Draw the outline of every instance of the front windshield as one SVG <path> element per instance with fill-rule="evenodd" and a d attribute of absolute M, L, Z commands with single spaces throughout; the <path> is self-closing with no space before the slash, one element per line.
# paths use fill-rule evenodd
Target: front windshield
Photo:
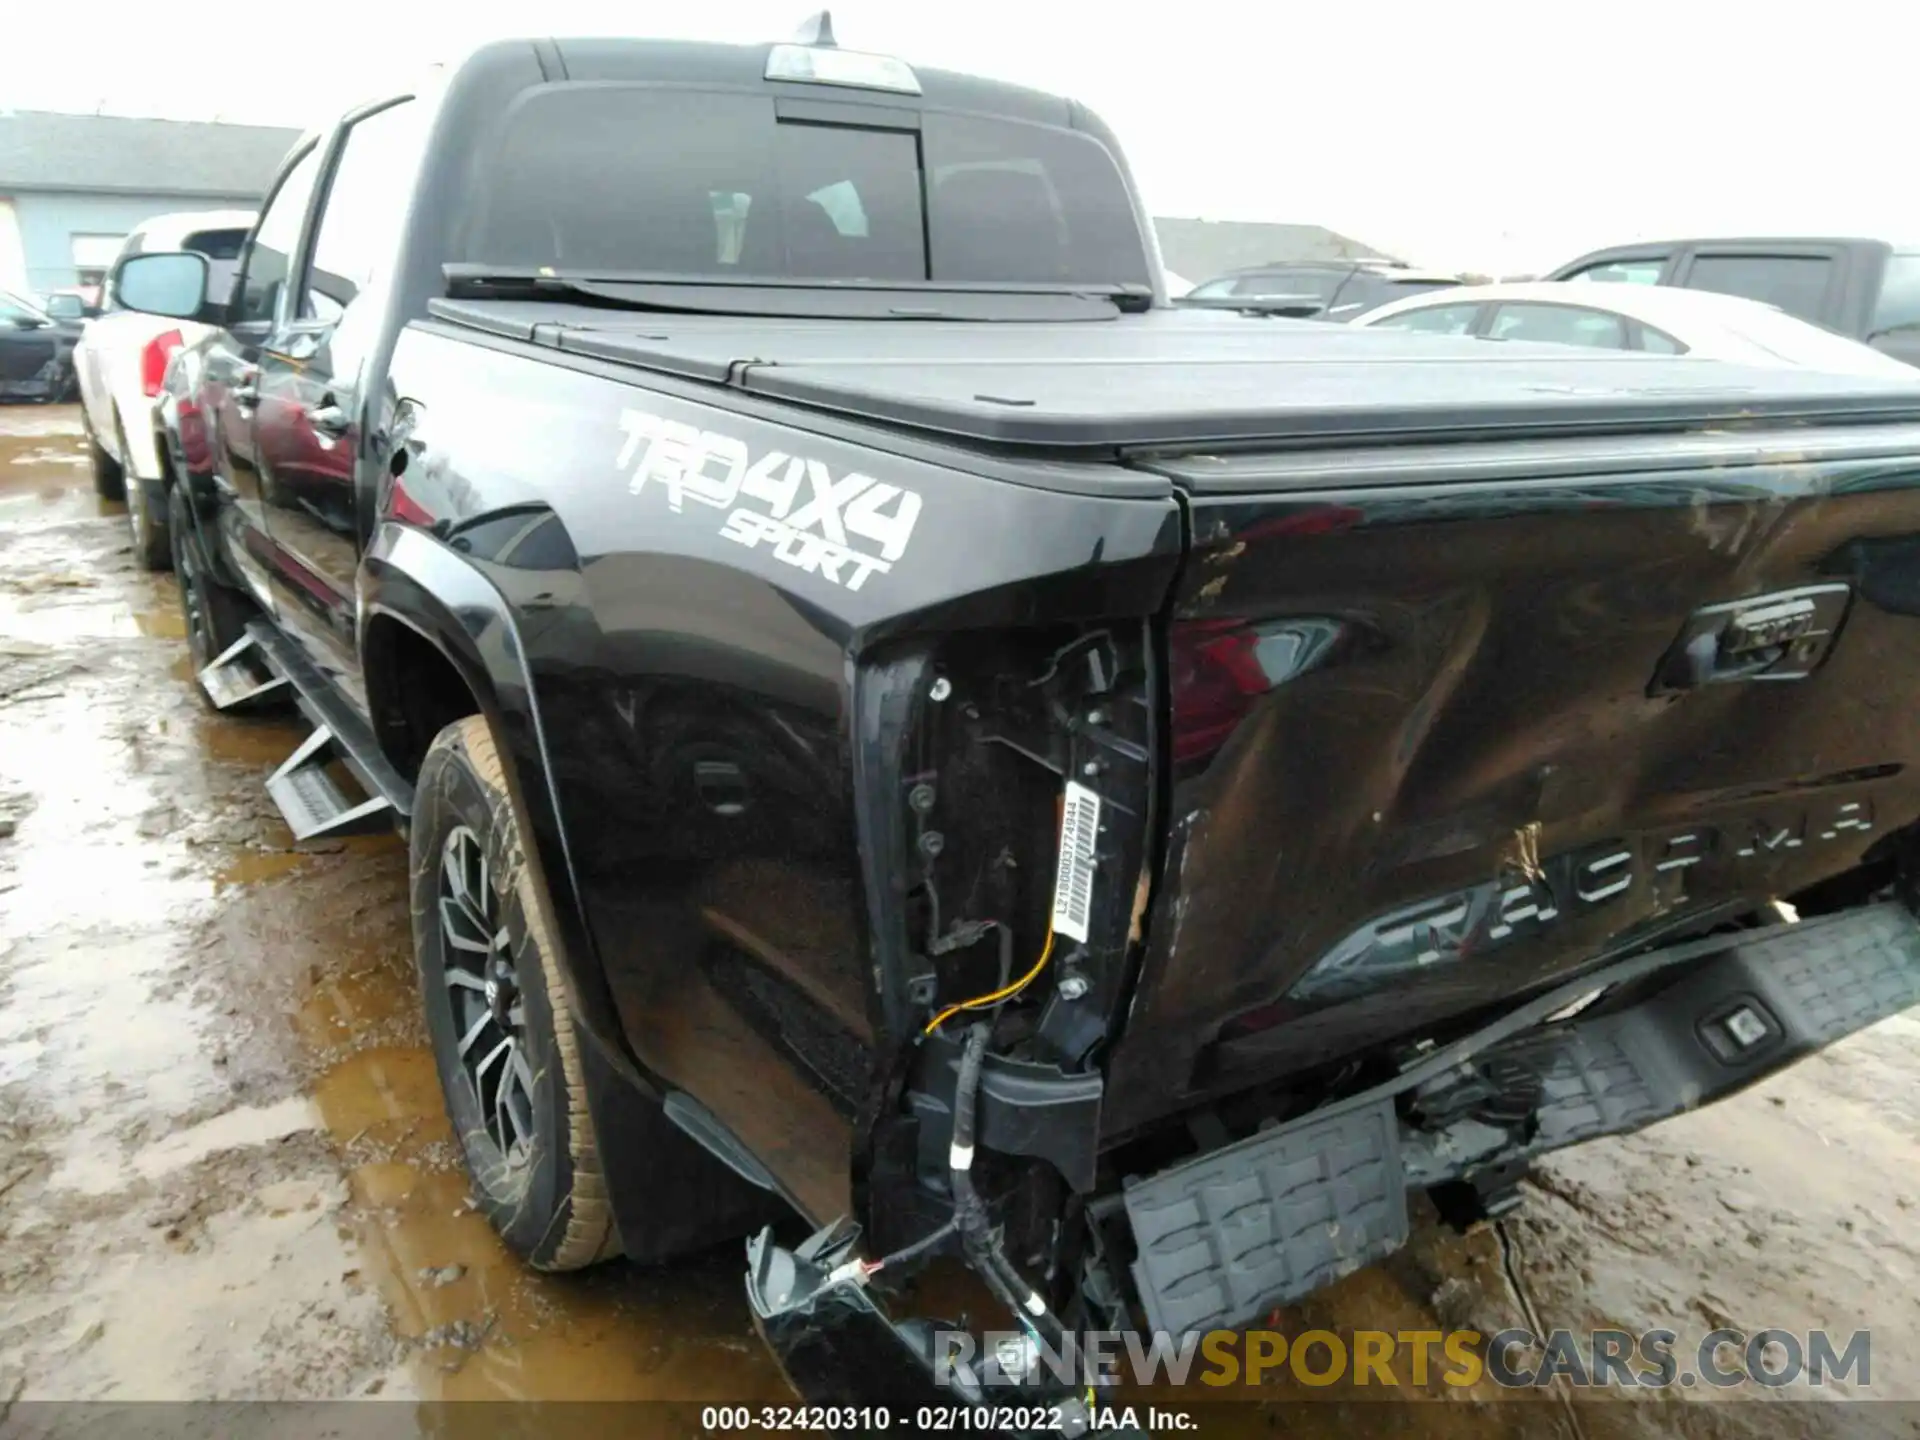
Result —
<path fill-rule="evenodd" d="M 532 92 L 515 108 L 483 181 L 456 257 L 486 267 L 568 273 L 1020 284 L 1151 285 L 1149 261 L 1127 187 L 1111 154 L 1091 135 L 1059 127 L 945 112 L 910 112 L 919 128 L 901 128 L 898 108 L 872 107 L 875 123 L 837 123 L 861 107 L 837 106 L 834 124 L 793 118 L 762 93 L 664 91 L 643 86 L 561 85 Z"/>
<path fill-rule="evenodd" d="M 42 309 L 21 297 L 8 292 L 0 292 L 0 321 L 11 323 L 20 320 L 29 320 L 41 323 L 51 323 L 51 319 Z"/>

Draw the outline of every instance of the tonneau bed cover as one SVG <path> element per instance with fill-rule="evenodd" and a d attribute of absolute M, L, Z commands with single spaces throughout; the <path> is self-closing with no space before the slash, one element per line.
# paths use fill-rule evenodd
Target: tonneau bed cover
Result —
<path fill-rule="evenodd" d="M 1660 429 L 1698 430 L 1795 423 L 1854 424 L 1920 420 L 1920 370 L 1911 383 L 1621 352 L 1459 338 L 1172 310 L 1101 321 L 1058 323 L 745 319 L 540 302 L 436 300 L 429 307 L 438 320 L 578 355 L 627 364 L 871 420 L 979 442 L 1054 449 L 1166 448 L 1539 435 Z"/>

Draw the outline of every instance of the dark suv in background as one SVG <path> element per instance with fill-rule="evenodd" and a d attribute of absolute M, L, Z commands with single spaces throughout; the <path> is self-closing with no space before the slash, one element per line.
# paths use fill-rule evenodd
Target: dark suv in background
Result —
<path fill-rule="evenodd" d="M 1395 262 L 1370 260 L 1315 263 L 1279 263 L 1235 271 L 1200 284 L 1175 304 L 1195 308 L 1241 310 L 1345 321 L 1376 307 L 1424 291 L 1454 287 L 1464 282 L 1460 275 L 1418 270 Z"/>
<path fill-rule="evenodd" d="M 1544 277 L 1551 280 L 1650 284 L 1703 290 L 1755 299 L 1802 319 L 1863 342 L 1909 364 L 1920 366 L 1920 243 L 1904 245 L 1883 240 L 1855 238 L 1720 238 L 1637 243 L 1591 252 L 1565 264 Z"/>

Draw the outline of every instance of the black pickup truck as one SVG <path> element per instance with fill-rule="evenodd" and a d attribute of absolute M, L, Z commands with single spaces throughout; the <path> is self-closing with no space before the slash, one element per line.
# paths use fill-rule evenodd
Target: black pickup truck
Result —
<path fill-rule="evenodd" d="M 1710 1102 L 1920 998 L 1920 931 L 1910 910 L 1920 832 L 1920 386 L 1289 321 L 1243 326 L 1166 305 L 1150 226 L 1109 131 L 1068 100 L 835 48 L 821 27 L 802 42 L 756 46 L 549 40 L 489 44 L 423 91 L 357 110 L 298 144 L 271 189 L 232 296 L 207 300 L 199 256 L 141 254 L 111 277 L 120 303 L 215 325 L 173 368 L 166 406 L 176 568 L 204 693 L 222 709 L 294 700 L 314 730 L 266 783 L 299 837 L 397 824 L 409 839 L 418 972 L 447 1101 L 487 1215 L 535 1267 L 665 1257 L 747 1234 L 749 1305 L 803 1395 L 864 1403 L 1046 1396 L 1054 1429 L 1084 1427 L 1086 1394 L 1046 1358 L 1084 1330 L 1238 1327 L 1401 1245 L 1416 1192 L 1461 1220 L 1504 1210 L 1533 1156 Z M 999 1307 L 972 1320 L 1029 1335 L 969 1361 L 897 1283 L 937 1256 L 968 1267 Z"/>

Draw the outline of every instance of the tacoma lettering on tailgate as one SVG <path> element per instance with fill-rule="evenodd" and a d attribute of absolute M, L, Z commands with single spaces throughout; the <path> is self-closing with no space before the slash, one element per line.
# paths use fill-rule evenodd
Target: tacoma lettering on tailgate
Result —
<path fill-rule="evenodd" d="M 822 461 L 775 450 L 754 458 L 741 439 L 647 412 L 623 409 L 619 424 L 626 437 L 615 461 L 620 470 L 632 467 L 631 492 L 639 496 L 651 486 L 665 493 L 669 509 L 680 514 L 688 500 L 728 512 L 719 534 L 750 549 L 766 545 L 779 560 L 856 592 L 872 572 L 886 573 L 904 556 L 922 506 L 920 494 L 852 471 L 836 478 Z"/>
<path fill-rule="evenodd" d="M 1361 927 L 1326 954 L 1293 986 L 1292 996 L 1303 999 L 1374 982 L 1389 975 L 1488 954 L 1509 942 L 1540 933 L 1569 917 L 1669 879 L 1677 882 L 1694 867 L 1709 861 L 1738 866 L 1872 832 L 1875 818 L 1870 798 L 1838 800 L 1819 807 L 1748 816 L 1744 819 L 1607 842 L 1549 858 L 1531 874 L 1510 873 L 1472 887 L 1407 906 Z"/>

